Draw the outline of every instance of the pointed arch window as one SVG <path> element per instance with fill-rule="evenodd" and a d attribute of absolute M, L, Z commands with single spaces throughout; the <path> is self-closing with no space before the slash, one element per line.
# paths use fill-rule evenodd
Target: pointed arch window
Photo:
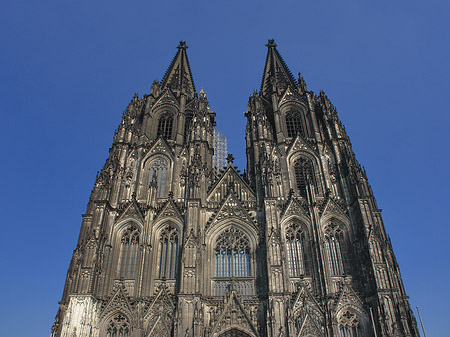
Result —
<path fill-rule="evenodd" d="M 156 181 L 157 187 L 157 198 L 165 198 L 167 194 L 168 176 L 169 160 L 161 156 L 152 161 L 150 165 L 149 178 L 150 182 Z"/>
<path fill-rule="evenodd" d="M 340 226 L 332 223 L 325 228 L 325 251 L 327 258 L 330 272 L 332 276 L 344 275 L 344 267 L 342 251 L 343 246 L 344 238 L 343 232 Z"/>
<path fill-rule="evenodd" d="M 338 323 L 339 321 L 339 336 L 342 337 L 363 337 L 362 333 L 361 328 L 358 317 L 356 314 L 349 311 L 345 311 L 340 317 Z"/>
<path fill-rule="evenodd" d="M 160 117 L 158 122 L 157 137 L 161 137 L 167 140 L 171 139 L 172 138 L 173 120 L 173 115 L 169 113 L 165 113 L 167 114 L 164 114 Z"/>
<path fill-rule="evenodd" d="M 139 229 L 133 225 L 129 225 L 126 229 L 122 235 L 121 239 L 120 258 L 120 276 L 126 279 L 133 279 L 135 276 L 139 247 L 139 243 L 140 235 Z"/>
<path fill-rule="evenodd" d="M 111 319 L 109 323 L 108 323 L 106 336 L 109 337 L 129 337 L 130 331 L 130 327 L 129 320 L 123 315 L 119 313 L 120 314 L 117 314 Z"/>
<path fill-rule="evenodd" d="M 290 277 L 297 277 L 302 276 L 306 274 L 305 261 L 305 234 L 302 230 L 300 226 L 292 224 L 286 229 L 286 246 L 288 263 L 289 273 Z"/>
<path fill-rule="evenodd" d="M 159 266 L 159 278 L 172 279 L 176 278 L 176 273 L 177 265 L 179 237 L 178 232 L 174 227 L 169 225 L 164 228 L 161 232 L 160 237 Z"/>
<path fill-rule="evenodd" d="M 311 160 L 306 158 L 302 157 L 295 161 L 294 168 L 294 172 L 295 174 L 297 191 L 300 196 L 305 197 L 307 196 L 307 189 L 308 183 L 317 188 L 314 174 L 313 167 Z"/>
<path fill-rule="evenodd" d="M 251 275 L 250 264 L 250 243 L 248 237 L 243 232 L 236 228 L 232 227 L 222 232 L 219 236 L 216 242 L 215 252 L 216 258 L 216 277 L 247 277 Z"/>
<path fill-rule="evenodd" d="M 301 114 L 297 111 L 289 111 L 286 115 L 285 119 L 286 123 L 287 133 L 288 137 L 294 138 L 295 137 L 299 134 L 303 136 L 304 137 L 305 136 L 301 119 Z"/>

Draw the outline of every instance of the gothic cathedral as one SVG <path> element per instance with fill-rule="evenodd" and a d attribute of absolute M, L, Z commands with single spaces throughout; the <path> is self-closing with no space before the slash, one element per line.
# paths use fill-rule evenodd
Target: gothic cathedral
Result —
<path fill-rule="evenodd" d="M 405 293 L 399 269 L 378 208 L 365 172 L 355 158 L 350 141 L 334 107 L 322 91 L 318 96 L 308 90 L 302 77 L 294 78 L 277 50 L 273 40 L 268 40 L 268 50 L 260 92 L 254 91 L 248 102 L 246 134 L 247 171 L 241 174 L 233 164 L 233 157 L 218 158 L 215 143 L 215 114 L 210 108 L 205 92 L 197 93 L 187 56 L 187 45 L 182 42 L 162 81 L 153 83 L 149 93 L 140 98 L 135 95 L 124 113 L 105 164 L 97 177 L 83 218 L 78 242 L 70 264 L 63 294 L 52 330 L 51 337 L 230 337 L 234 336 L 257 337 L 356 337 L 419 336 L 417 325 Z"/>

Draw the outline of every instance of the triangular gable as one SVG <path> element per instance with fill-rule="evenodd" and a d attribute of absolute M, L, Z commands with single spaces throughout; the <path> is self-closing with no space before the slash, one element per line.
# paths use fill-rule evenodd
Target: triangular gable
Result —
<path fill-rule="evenodd" d="M 305 336 L 309 334 L 316 336 L 323 336 L 320 327 L 323 323 L 323 312 L 321 308 L 318 303 L 305 286 L 301 286 L 295 299 L 292 303 L 290 312 L 294 320 L 301 319 L 301 327 L 298 332 L 297 336 Z"/>
<path fill-rule="evenodd" d="M 298 201 L 294 198 L 290 198 L 292 199 L 289 201 L 287 206 L 281 215 L 281 219 L 283 219 L 293 215 L 303 215 L 309 218 L 310 218 L 310 214 L 308 210 L 306 205 L 303 205 Z"/>
<path fill-rule="evenodd" d="M 347 215 L 337 203 L 331 198 L 329 198 L 327 202 L 321 215 L 322 217 L 326 215 L 341 215 L 347 217 L 349 217 Z"/>
<path fill-rule="evenodd" d="M 147 159 L 153 155 L 158 154 L 163 154 L 167 155 L 170 159 L 174 159 L 172 151 L 163 138 L 158 138 L 151 146 L 145 155 L 145 157 L 142 162 L 145 163 Z"/>
<path fill-rule="evenodd" d="M 292 90 L 290 86 L 288 86 L 280 101 L 279 106 L 281 107 L 283 104 L 288 103 L 294 102 L 300 104 L 304 106 L 304 104 L 301 98 L 296 91 Z"/>
<path fill-rule="evenodd" d="M 349 284 L 345 283 L 344 284 L 344 285 L 335 306 L 335 312 L 337 312 L 345 308 L 351 307 L 359 309 L 363 308 L 363 303 L 360 298 L 355 292 Z"/>
<path fill-rule="evenodd" d="M 163 315 L 158 315 L 155 320 L 156 321 L 149 323 L 152 324 L 148 334 L 147 333 L 146 337 L 169 337 L 170 335 L 170 330 L 169 325 L 172 325 L 166 321 Z"/>
<path fill-rule="evenodd" d="M 288 149 L 287 152 L 288 156 L 291 153 L 301 150 L 308 151 L 317 154 L 317 151 L 302 137 L 299 133 Z"/>
<path fill-rule="evenodd" d="M 243 307 L 235 291 L 232 291 L 227 302 L 225 307 L 212 331 L 210 336 L 214 336 L 226 329 L 231 327 L 235 327 L 242 330 L 253 333 L 252 334 L 257 336 L 257 331 Z"/>
<path fill-rule="evenodd" d="M 231 189 L 231 186 L 229 186 L 231 183 L 235 185 L 239 184 L 239 190 L 237 186 L 233 186 L 233 188 L 237 194 L 237 190 L 245 191 L 248 197 L 248 200 L 256 200 L 255 194 L 234 168 L 232 165 L 229 165 L 227 169 L 223 172 L 222 177 L 219 178 L 213 186 L 207 196 L 207 201 L 219 201 L 215 199 L 217 191 L 221 191 L 226 184 L 226 189 L 227 191 Z"/>
<path fill-rule="evenodd" d="M 307 336 L 312 336 L 323 337 L 323 335 L 320 328 L 317 324 L 315 320 L 309 315 L 311 314 L 306 314 L 306 315 L 302 323 L 302 325 L 297 335 L 298 337 Z"/>
<path fill-rule="evenodd" d="M 212 223 L 219 221 L 226 218 L 236 217 L 252 225 L 256 229 L 257 229 L 255 221 L 244 208 L 239 200 L 231 190 L 227 197 L 217 212 L 211 217 L 206 226 L 204 230 L 208 230 Z"/>
<path fill-rule="evenodd" d="M 174 107 L 178 109 L 179 108 L 179 104 L 177 100 L 170 90 L 168 89 L 167 89 L 163 91 L 163 92 L 155 103 L 154 102 L 153 108 L 154 110 L 161 106 L 168 105 L 174 106 Z"/>
<path fill-rule="evenodd" d="M 126 204 L 125 205 L 122 212 L 121 213 L 119 208 L 120 215 L 116 220 L 116 222 L 120 222 L 122 220 L 132 218 L 138 220 L 139 222 L 143 222 L 144 220 L 144 215 L 137 202 L 134 198 Z"/>
<path fill-rule="evenodd" d="M 323 314 L 323 312 L 317 301 L 315 299 L 311 294 L 307 288 L 303 286 L 301 286 L 294 301 L 292 302 L 291 309 L 292 314 L 295 315 L 298 311 L 303 310 L 306 308 L 309 308 L 308 312 L 310 312 L 315 311 L 321 313 L 319 314 Z"/>
<path fill-rule="evenodd" d="M 159 288 L 159 291 L 151 304 L 147 310 L 144 316 L 145 320 L 149 319 L 147 326 L 148 333 L 145 335 L 148 337 L 166 337 L 170 336 L 170 333 L 175 306 L 172 300 L 167 291 L 166 287 L 163 283 Z"/>
<path fill-rule="evenodd" d="M 116 289 L 117 289 L 114 294 L 109 300 L 103 309 L 100 317 L 103 317 L 109 313 L 115 311 L 119 311 L 125 313 L 130 319 L 132 316 L 132 309 L 130 304 L 128 300 L 124 285 L 123 284 L 119 284 Z"/>
<path fill-rule="evenodd" d="M 172 199 L 169 199 L 164 205 L 154 220 L 156 223 L 159 219 L 166 218 L 170 217 L 175 218 L 182 222 L 183 222 L 183 218 L 178 208 Z"/>
<path fill-rule="evenodd" d="M 147 318 L 153 315 L 162 313 L 171 317 L 173 313 L 175 306 L 164 284 L 159 287 L 160 288 L 155 298 L 143 318 Z"/>

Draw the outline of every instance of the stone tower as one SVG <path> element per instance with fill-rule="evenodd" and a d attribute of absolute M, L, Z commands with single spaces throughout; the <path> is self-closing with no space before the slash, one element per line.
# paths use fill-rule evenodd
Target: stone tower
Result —
<path fill-rule="evenodd" d="M 247 173 L 242 175 L 233 165 L 233 157 L 228 154 L 226 167 L 219 169 L 214 165 L 215 112 L 211 112 L 205 91 L 197 93 L 186 53 L 187 45 L 182 42 L 161 83 L 153 82 L 149 94 L 141 98 L 135 95 L 124 113 L 105 164 L 96 179 L 82 223 L 79 239 L 71 261 L 62 298 L 52 331 L 51 337 L 157 337 L 303 336 L 307 337 L 419 336 L 415 320 L 409 305 L 396 260 L 366 174 L 355 158 L 350 141 L 333 106 L 322 91 L 318 97 L 308 90 L 302 77 L 295 79 L 278 52 L 274 40 L 270 40 L 260 92 L 254 91 L 248 103 L 246 135 Z"/>

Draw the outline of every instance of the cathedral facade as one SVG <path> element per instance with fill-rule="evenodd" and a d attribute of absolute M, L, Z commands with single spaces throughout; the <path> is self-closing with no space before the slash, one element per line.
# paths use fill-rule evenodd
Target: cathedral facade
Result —
<path fill-rule="evenodd" d="M 224 150 L 215 150 L 215 113 L 210 109 L 205 91 L 197 93 L 187 56 L 187 45 L 182 42 L 162 81 L 153 83 L 149 93 L 141 98 L 135 95 L 124 113 L 105 164 L 96 179 L 82 222 L 79 238 L 67 275 L 64 291 L 51 333 L 51 337 L 184 337 L 279 336 L 300 337 L 356 337 L 419 336 L 417 325 L 406 296 L 398 266 L 378 208 L 365 172 L 355 158 L 350 141 L 334 107 L 322 91 L 318 96 L 307 90 L 303 77 L 294 78 L 279 53 L 273 40 L 268 40 L 268 50 L 260 92 L 254 91 L 248 102 L 246 134 L 247 171 L 241 174 L 233 164 L 233 156 L 227 155 L 224 168 L 216 163 L 223 163 Z"/>

